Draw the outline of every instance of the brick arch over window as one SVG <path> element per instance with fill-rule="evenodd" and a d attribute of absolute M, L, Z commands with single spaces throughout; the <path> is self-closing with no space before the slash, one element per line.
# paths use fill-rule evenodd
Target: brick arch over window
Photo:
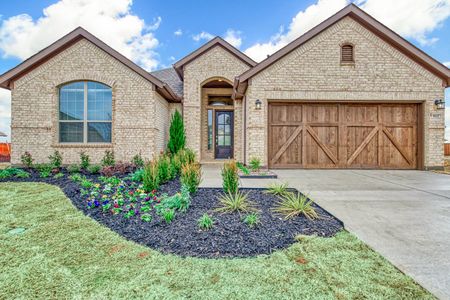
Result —
<path fill-rule="evenodd" d="M 355 61 L 355 48 L 354 44 L 347 42 L 340 44 L 341 49 L 340 54 L 340 61 L 343 63 L 354 63 Z"/>
<path fill-rule="evenodd" d="M 208 84 L 210 84 L 214 82 L 223 82 L 224 84 L 223 88 L 232 88 L 233 86 L 233 82 L 230 80 L 224 77 L 219 76 L 215 76 L 207 79 L 202 82 L 201 82 L 200 86 L 203 87 L 208 87 Z"/>
<path fill-rule="evenodd" d="M 106 85 L 113 89 L 114 89 L 115 85 L 116 85 L 116 81 L 111 79 L 110 77 L 106 75 L 90 74 L 89 73 L 83 74 L 70 73 L 61 76 L 55 80 L 53 82 L 53 86 L 57 89 L 58 89 L 62 86 L 69 83 L 79 81 L 91 81 L 101 83 Z"/>

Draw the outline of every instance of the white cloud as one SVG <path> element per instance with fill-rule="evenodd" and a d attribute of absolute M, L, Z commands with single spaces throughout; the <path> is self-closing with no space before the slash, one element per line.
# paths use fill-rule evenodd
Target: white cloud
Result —
<path fill-rule="evenodd" d="M 3 20 L 0 29 L 0 47 L 4 57 L 17 57 L 21 59 L 27 58 L 77 27 L 81 26 L 133 61 L 150 71 L 158 66 L 158 55 L 154 52 L 159 43 L 158 39 L 154 36 L 154 32 L 159 26 L 161 22 L 160 16 L 151 24 L 146 24 L 144 20 L 135 15 L 131 11 L 132 0 L 109 0 L 106 6 L 104 0 L 61 0 L 44 9 L 41 17 L 34 19 L 28 14 L 17 15 Z"/>
<path fill-rule="evenodd" d="M 242 42 L 241 32 L 229 28 L 225 34 L 224 39 L 229 43 L 235 47 L 238 48 L 241 46 Z"/>
<path fill-rule="evenodd" d="M 198 42 L 202 40 L 210 40 L 214 38 L 214 35 L 211 34 L 207 32 L 203 31 L 201 33 L 197 34 L 192 37 L 194 41 Z"/>
<path fill-rule="evenodd" d="M 435 37 L 429 37 L 429 34 L 442 25 L 443 21 L 450 16 L 450 0 L 358 0 L 354 2 L 378 20 L 404 37 L 413 39 L 417 41 L 422 45 L 429 45 L 435 43 L 438 39 Z M 257 61 L 264 59 L 267 55 L 272 53 L 281 48 L 321 22 L 351 2 L 350 0 L 319 0 L 314 4 L 309 6 L 303 11 L 298 12 L 296 16 L 292 19 L 287 31 L 282 30 L 278 33 L 271 37 L 269 41 L 258 43 L 245 50 L 245 53 Z"/>
<path fill-rule="evenodd" d="M 8 135 L 8 140 L 10 140 L 10 132 L 11 112 L 10 106 L 11 100 L 11 94 L 9 90 L 1 89 L 0 87 L 0 130 Z"/>
<path fill-rule="evenodd" d="M 176 36 L 181 36 L 183 33 L 184 32 L 180 29 L 179 29 L 175 31 L 174 34 Z"/>
<path fill-rule="evenodd" d="M 450 68 L 450 62 L 444 62 L 443 64 L 448 67 Z"/>

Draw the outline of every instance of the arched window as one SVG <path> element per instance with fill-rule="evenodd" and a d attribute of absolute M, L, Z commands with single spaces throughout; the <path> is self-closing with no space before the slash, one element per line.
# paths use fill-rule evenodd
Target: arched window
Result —
<path fill-rule="evenodd" d="M 350 44 L 345 44 L 341 46 L 341 62 L 346 63 L 354 63 L 354 46 Z"/>
<path fill-rule="evenodd" d="M 63 143 L 111 143 L 112 114 L 112 91 L 110 87 L 101 83 L 88 81 L 78 81 L 61 86 L 59 94 L 59 141 Z"/>

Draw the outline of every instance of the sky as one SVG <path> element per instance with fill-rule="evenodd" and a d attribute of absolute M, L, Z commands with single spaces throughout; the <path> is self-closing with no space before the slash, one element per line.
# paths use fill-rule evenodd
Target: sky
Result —
<path fill-rule="evenodd" d="M 210 1 L 202 0 L 189 1 L 115 0 L 22 0 L 18 1 L 0 0 L 0 74 L 5 72 L 77 27 L 82 26 L 121 53 L 145 69 L 151 71 L 169 66 L 217 35 L 221 36 L 255 60 L 260 61 L 304 33 L 348 4 L 352 1 L 370 14 L 434 58 L 450 67 L 450 0 L 279 0 L 245 0 Z M 10 92 L 0 88 L 0 131 L 10 134 Z M 450 141 L 450 87 L 446 91 L 446 137 Z"/>

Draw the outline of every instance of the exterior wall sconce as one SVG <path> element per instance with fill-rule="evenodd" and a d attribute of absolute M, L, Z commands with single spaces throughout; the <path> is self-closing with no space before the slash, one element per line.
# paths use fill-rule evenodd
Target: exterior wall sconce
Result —
<path fill-rule="evenodd" d="M 255 109 L 257 110 L 261 110 L 262 104 L 261 100 L 257 99 L 255 102 Z"/>
<path fill-rule="evenodd" d="M 441 99 L 436 99 L 434 103 L 437 109 L 445 109 L 445 101 Z"/>

